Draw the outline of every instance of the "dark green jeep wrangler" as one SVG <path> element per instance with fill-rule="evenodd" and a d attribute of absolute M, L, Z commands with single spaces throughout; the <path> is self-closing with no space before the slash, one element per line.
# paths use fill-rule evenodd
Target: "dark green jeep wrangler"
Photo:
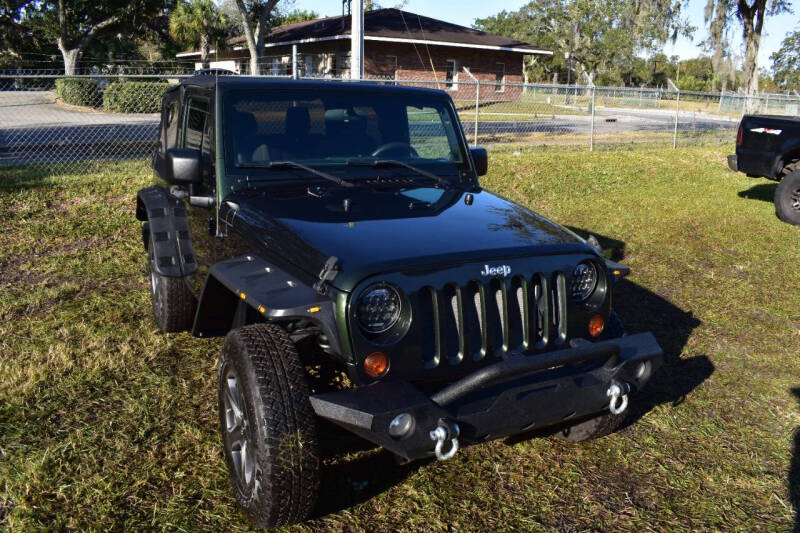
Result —
<path fill-rule="evenodd" d="M 624 418 L 629 396 L 639 391 L 662 363 L 662 351 L 651 334 L 624 335 L 611 303 L 612 287 L 628 268 L 605 260 L 591 245 L 568 230 L 508 200 L 481 189 L 477 177 L 486 173 L 487 155 L 484 149 L 468 147 L 451 97 L 440 91 L 362 83 L 280 81 L 238 77 L 194 76 L 169 91 L 164 98 L 159 145 L 152 162 L 161 184 L 139 191 L 136 210 L 149 260 L 154 318 L 162 331 L 190 330 L 197 337 L 225 336 L 218 376 L 220 430 L 234 491 L 249 517 L 259 525 L 281 525 L 305 519 L 315 503 L 319 482 L 318 434 L 337 425 L 395 454 L 402 462 L 429 457 L 449 459 L 464 445 L 549 427 L 568 440 L 579 441 L 611 433 Z"/>

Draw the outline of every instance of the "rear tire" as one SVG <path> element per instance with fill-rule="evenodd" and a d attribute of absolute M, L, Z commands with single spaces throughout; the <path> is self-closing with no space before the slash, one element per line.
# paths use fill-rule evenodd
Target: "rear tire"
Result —
<path fill-rule="evenodd" d="M 154 267 L 154 260 L 152 237 L 148 244 L 148 273 L 150 281 L 152 308 L 157 327 L 163 332 L 177 332 L 189 330 L 193 325 L 197 303 L 195 298 L 184 278 L 163 276 L 157 273 Z"/>
<path fill-rule="evenodd" d="M 255 324 L 231 331 L 227 336 L 222 349 L 218 375 L 219 415 L 225 456 L 235 496 L 250 520 L 260 527 L 283 526 L 303 521 L 313 509 L 319 490 L 319 463 L 316 419 L 309 400 L 309 389 L 304 368 L 293 343 L 282 328 L 268 324 Z"/>
<path fill-rule="evenodd" d="M 626 419 L 627 411 L 619 415 L 615 415 L 610 413 L 594 418 L 585 421 L 559 431 L 556 435 L 562 439 L 571 442 L 581 442 L 601 438 L 614 432 L 622 423 Z"/>
<path fill-rule="evenodd" d="M 774 200 L 776 215 L 779 219 L 789 224 L 800 225 L 800 170 L 794 170 L 783 177 L 778 185 L 775 193 Z"/>

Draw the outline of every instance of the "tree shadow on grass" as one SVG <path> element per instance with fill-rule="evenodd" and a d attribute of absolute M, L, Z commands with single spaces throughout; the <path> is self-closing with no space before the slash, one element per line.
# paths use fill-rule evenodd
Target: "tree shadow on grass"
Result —
<path fill-rule="evenodd" d="M 800 533 L 800 427 L 795 429 L 793 436 L 793 451 L 788 473 L 789 497 L 795 514 L 794 533 Z M 800 386 L 793 388 L 789 390 L 797 399 L 800 407 Z"/>
<path fill-rule="evenodd" d="M 761 183 L 753 186 L 746 190 L 740 191 L 738 194 L 739 197 L 747 199 L 759 200 L 772 203 L 774 199 L 775 192 L 778 184 L 775 182 L 771 182 L 767 183 Z"/>

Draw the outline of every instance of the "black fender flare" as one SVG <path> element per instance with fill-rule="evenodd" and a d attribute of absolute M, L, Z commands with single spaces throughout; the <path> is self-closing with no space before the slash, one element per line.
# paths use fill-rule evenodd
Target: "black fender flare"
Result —
<path fill-rule="evenodd" d="M 193 273 L 198 269 L 189 229 L 186 206 L 182 201 L 160 186 L 153 186 L 139 190 L 137 196 L 136 218 L 144 222 L 142 236 L 145 248 L 151 234 L 154 247 L 155 262 L 154 269 L 158 274 L 168 277 L 184 277 Z"/>
<path fill-rule="evenodd" d="M 322 295 L 311 286 L 300 281 L 283 270 L 256 256 L 244 255 L 217 263 L 210 269 L 201 294 L 192 334 L 198 337 L 214 337 L 226 335 L 234 327 L 257 320 L 278 322 L 302 319 L 311 322 L 320 329 L 327 338 L 331 353 L 341 354 L 341 345 L 336 326 L 335 315 L 335 303 L 330 297 Z"/>

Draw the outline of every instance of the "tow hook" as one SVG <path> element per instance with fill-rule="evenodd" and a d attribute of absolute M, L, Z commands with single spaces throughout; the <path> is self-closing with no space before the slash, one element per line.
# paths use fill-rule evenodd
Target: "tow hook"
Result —
<path fill-rule="evenodd" d="M 630 387 L 627 383 L 623 382 L 623 384 L 612 383 L 608 389 L 606 394 L 610 398 L 609 407 L 610 412 L 615 415 L 620 415 L 625 411 L 628 405 L 628 394 Z"/>
<path fill-rule="evenodd" d="M 458 450 L 459 446 L 458 438 L 460 431 L 458 424 L 454 422 L 449 422 L 440 419 L 438 425 L 434 430 L 430 431 L 430 439 L 436 442 L 434 450 L 437 460 L 446 460 L 452 458 Z M 446 440 L 450 440 L 450 447 L 448 451 L 444 453 L 442 451 Z"/>

